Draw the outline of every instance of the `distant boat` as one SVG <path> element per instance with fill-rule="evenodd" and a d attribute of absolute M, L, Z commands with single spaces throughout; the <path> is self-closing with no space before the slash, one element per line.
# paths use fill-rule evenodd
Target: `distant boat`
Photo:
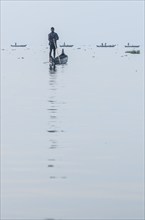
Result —
<path fill-rule="evenodd" d="M 103 43 L 100 45 L 95 45 L 98 47 L 115 47 L 117 45 L 108 45 L 105 43 L 104 45 Z"/>
<path fill-rule="evenodd" d="M 60 47 L 73 47 L 75 45 L 69 45 L 65 44 L 65 41 L 63 45 L 60 45 Z"/>
<path fill-rule="evenodd" d="M 26 47 L 27 45 L 28 44 L 22 45 L 18 45 L 16 42 L 13 46 L 12 44 L 11 47 Z"/>
<path fill-rule="evenodd" d="M 140 45 L 130 45 L 129 43 L 126 45 L 124 46 L 128 48 L 129 47 L 140 47 Z"/>

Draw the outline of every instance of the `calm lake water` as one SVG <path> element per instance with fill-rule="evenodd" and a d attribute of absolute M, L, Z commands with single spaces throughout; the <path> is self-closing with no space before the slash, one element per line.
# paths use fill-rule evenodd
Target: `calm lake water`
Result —
<path fill-rule="evenodd" d="M 9 47 L 1 49 L 2 66 L 1 71 L 1 102 L 2 106 L 1 155 L 1 220 L 10 220 L 25 219 L 29 220 L 66 219 L 143 219 L 143 172 L 143 152 L 144 148 L 143 143 L 143 85 L 144 76 L 143 69 L 143 52 L 141 47 L 141 54 L 126 54 L 124 45 L 118 45 L 114 48 L 98 48 L 94 45 L 79 45 L 80 49 L 76 47 L 66 48 L 65 52 L 68 56 L 68 65 L 58 66 L 55 72 L 49 70 L 48 59 L 48 50 L 44 44 L 35 48 L 31 47 L 13 49 Z"/>

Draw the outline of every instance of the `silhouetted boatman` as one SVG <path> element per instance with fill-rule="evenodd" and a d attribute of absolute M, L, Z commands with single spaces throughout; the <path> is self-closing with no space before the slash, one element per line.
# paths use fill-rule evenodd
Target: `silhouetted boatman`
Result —
<path fill-rule="evenodd" d="M 53 58 L 55 58 L 55 51 L 57 47 L 57 40 L 59 39 L 58 34 L 54 32 L 54 27 L 51 27 L 51 33 L 48 34 L 48 38 L 50 47 L 49 57 L 51 58 L 52 56 L 51 55 L 53 49 Z"/>

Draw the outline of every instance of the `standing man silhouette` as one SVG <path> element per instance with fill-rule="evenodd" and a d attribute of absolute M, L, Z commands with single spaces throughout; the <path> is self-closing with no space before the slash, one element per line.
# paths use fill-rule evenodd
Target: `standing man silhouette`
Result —
<path fill-rule="evenodd" d="M 54 32 L 54 27 L 51 27 L 51 33 L 48 34 L 48 39 L 50 47 L 49 57 L 52 58 L 51 54 L 52 52 L 53 49 L 53 58 L 55 58 L 55 51 L 57 47 L 57 40 L 59 39 L 58 34 Z"/>

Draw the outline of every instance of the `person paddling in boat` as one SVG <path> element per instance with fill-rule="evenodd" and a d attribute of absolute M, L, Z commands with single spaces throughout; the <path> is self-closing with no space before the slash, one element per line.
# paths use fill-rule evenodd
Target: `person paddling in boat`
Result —
<path fill-rule="evenodd" d="M 52 58 L 51 54 L 53 50 L 53 57 L 55 60 L 55 54 L 57 53 L 55 53 L 57 46 L 57 41 L 59 38 L 58 34 L 53 31 L 55 30 L 54 27 L 51 27 L 51 33 L 48 34 L 48 39 L 50 48 L 49 57 Z"/>

